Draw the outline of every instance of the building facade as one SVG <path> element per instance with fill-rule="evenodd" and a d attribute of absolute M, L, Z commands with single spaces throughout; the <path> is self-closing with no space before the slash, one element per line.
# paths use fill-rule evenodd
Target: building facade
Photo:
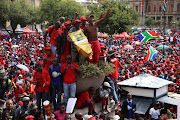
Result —
<path fill-rule="evenodd" d="M 144 25 L 145 19 L 149 17 L 151 17 L 155 20 L 159 20 L 164 19 L 163 6 L 164 0 L 144 0 L 144 10 L 143 15 L 142 12 L 143 4 L 143 0 L 129 0 L 130 5 L 135 11 L 139 12 L 140 17 L 139 22 L 140 25 Z M 165 13 L 166 25 L 168 25 L 172 22 L 175 22 L 175 20 L 180 20 L 180 0 L 168 0 L 166 12 Z"/>

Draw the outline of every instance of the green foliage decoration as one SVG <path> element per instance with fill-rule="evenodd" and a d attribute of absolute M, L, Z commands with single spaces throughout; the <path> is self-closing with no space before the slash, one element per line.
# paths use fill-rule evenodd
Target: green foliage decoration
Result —
<path fill-rule="evenodd" d="M 97 77 L 101 75 L 108 75 L 113 73 L 114 71 L 114 65 L 111 63 L 106 64 L 108 65 L 104 65 L 99 63 L 99 66 L 96 65 L 98 64 L 95 64 L 87 62 L 82 62 L 84 63 L 79 63 L 80 67 L 82 71 L 82 72 L 78 74 L 79 76 L 83 78 L 88 77 Z"/>

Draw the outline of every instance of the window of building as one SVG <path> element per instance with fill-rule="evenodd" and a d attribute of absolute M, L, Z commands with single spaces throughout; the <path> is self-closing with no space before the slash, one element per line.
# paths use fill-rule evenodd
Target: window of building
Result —
<path fill-rule="evenodd" d="M 180 3 L 178 3 L 177 8 L 177 12 L 180 12 Z"/>
<path fill-rule="evenodd" d="M 162 6 L 160 4 L 159 8 L 159 12 L 162 12 Z"/>
<path fill-rule="evenodd" d="M 156 12 L 156 5 L 154 5 L 154 12 Z"/>
<path fill-rule="evenodd" d="M 138 6 L 135 6 L 135 9 L 138 13 Z"/>
<path fill-rule="evenodd" d="M 151 7 L 152 6 L 148 5 L 148 12 L 151 12 Z"/>
<path fill-rule="evenodd" d="M 174 7 L 172 3 L 171 5 L 171 12 L 173 12 L 173 7 Z"/>

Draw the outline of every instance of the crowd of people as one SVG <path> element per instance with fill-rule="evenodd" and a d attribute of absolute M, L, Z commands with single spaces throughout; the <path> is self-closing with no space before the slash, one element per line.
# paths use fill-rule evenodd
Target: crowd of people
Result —
<path fill-rule="evenodd" d="M 132 99 L 130 92 L 127 96 L 127 100 L 121 105 L 119 96 L 122 95 L 116 89 L 116 83 L 133 77 L 143 73 L 147 73 L 160 78 L 174 82 L 168 88 L 169 92 L 180 93 L 180 42 L 180 35 L 178 31 L 166 36 L 161 35 L 165 38 L 164 39 L 154 40 L 141 44 L 132 44 L 139 39 L 135 38 L 102 38 L 98 39 L 98 25 L 107 18 L 111 10 L 109 9 L 105 15 L 101 14 L 100 18 L 95 23 L 93 14 L 87 18 L 83 16 L 78 21 L 78 12 L 73 20 L 67 21 L 65 23 L 65 18 L 63 17 L 53 25 L 48 28 L 43 34 L 38 33 L 34 34 L 23 34 L 18 37 L 12 37 L 6 32 L 1 32 L 0 37 L 1 41 L 0 68 L 0 119 L 5 120 L 55 120 L 64 120 L 71 119 L 71 114 L 66 113 L 66 107 L 69 98 L 77 97 L 76 108 L 82 109 L 80 108 L 88 107 L 88 111 L 89 119 L 115 119 L 115 117 L 109 115 L 105 117 L 105 115 L 112 112 L 108 110 L 109 100 L 113 100 L 115 104 L 114 106 L 116 113 L 116 115 L 126 119 L 134 119 L 135 117 L 134 113 L 136 109 L 136 106 Z M 76 74 L 82 71 L 76 61 L 87 61 L 98 65 L 99 60 L 104 61 L 104 64 L 109 63 L 114 64 L 114 73 L 107 76 L 98 91 L 92 86 L 86 91 L 77 96 L 76 93 Z M 79 30 L 82 30 L 91 44 L 93 55 L 91 60 L 89 60 L 79 53 L 68 34 Z M 164 120 L 177 117 L 177 106 L 171 106 L 165 107 L 162 105 L 156 105 L 149 111 L 150 116 L 143 117 L 155 120 L 162 118 Z M 163 44 L 171 47 L 167 50 L 159 50 L 155 60 L 145 61 L 144 58 L 150 45 L 154 48 Z M 99 90 L 102 107 L 101 115 L 96 111 L 95 104 L 95 95 Z M 51 114 L 48 119 L 42 103 L 46 100 L 50 101 L 50 108 Z M 74 110 L 76 119 L 79 120 L 87 119 L 82 113 L 77 113 Z M 134 49 L 125 48 L 126 45 L 132 45 Z M 24 65 L 23 68 L 17 65 Z M 119 108 L 123 108 L 120 113 Z M 26 66 L 28 70 L 24 69 Z"/>

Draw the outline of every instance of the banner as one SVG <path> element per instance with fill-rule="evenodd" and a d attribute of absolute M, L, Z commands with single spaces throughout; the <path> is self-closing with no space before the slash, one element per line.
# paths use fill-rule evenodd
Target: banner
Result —
<path fill-rule="evenodd" d="M 89 59 L 92 59 L 92 54 L 91 43 L 90 45 L 87 38 L 81 30 L 78 30 L 78 31 L 70 33 L 69 36 L 70 38 L 73 42 L 75 46 L 79 53 L 80 53 L 85 57 L 89 57 Z"/>

